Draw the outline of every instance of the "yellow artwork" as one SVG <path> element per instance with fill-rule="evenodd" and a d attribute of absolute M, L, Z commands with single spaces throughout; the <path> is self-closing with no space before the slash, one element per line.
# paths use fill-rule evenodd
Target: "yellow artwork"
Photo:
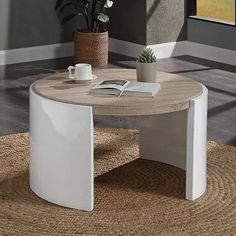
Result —
<path fill-rule="evenodd" d="M 197 16 L 200 16 L 209 18 L 217 20 L 224 21 L 228 22 L 235 23 L 235 0 L 197 0 Z"/>

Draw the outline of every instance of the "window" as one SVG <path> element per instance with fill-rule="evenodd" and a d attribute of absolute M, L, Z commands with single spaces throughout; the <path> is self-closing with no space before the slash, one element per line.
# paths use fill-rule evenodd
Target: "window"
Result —
<path fill-rule="evenodd" d="M 205 20 L 214 21 L 222 23 L 235 25 L 235 11 L 236 7 L 235 2 L 236 0 L 189 0 L 189 16 L 196 18 L 199 18 Z"/>

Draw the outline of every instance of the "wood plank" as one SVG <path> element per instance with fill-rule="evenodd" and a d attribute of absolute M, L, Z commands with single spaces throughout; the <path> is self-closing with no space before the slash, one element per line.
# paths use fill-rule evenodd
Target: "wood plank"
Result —
<path fill-rule="evenodd" d="M 121 79 L 136 80 L 136 71 L 132 69 L 102 69 L 93 71 L 99 78 L 88 84 L 76 84 L 72 81 L 68 79 L 68 73 L 62 73 L 47 77 L 35 83 L 33 88 L 36 93 L 47 98 L 62 102 L 73 104 L 92 106 L 94 114 L 99 115 L 127 116 L 159 114 L 180 111 L 189 108 L 189 101 L 193 98 L 200 95 L 202 92 L 202 86 L 197 82 L 178 75 L 170 74 L 162 72 L 157 72 L 157 78 L 156 82 L 159 82 L 161 86 L 159 93 L 153 98 L 134 97 L 123 96 L 119 98 L 115 96 L 107 95 L 90 95 L 89 92 L 94 85 L 103 80 L 112 79 Z"/>

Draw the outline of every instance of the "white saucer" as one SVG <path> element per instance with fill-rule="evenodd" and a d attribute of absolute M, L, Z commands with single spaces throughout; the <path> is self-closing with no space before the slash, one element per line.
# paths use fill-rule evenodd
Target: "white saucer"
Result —
<path fill-rule="evenodd" d="M 75 83 L 82 84 L 91 82 L 93 80 L 97 79 L 97 76 L 93 74 L 91 78 L 85 80 L 81 80 L 75 79 L 69 77 L 69 79 L 70 79 Z"/>

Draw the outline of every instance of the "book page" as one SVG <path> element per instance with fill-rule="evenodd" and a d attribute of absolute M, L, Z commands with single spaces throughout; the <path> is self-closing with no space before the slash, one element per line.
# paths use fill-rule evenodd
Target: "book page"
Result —
<path fill-rule="evenodd" d="M 148 93 L 152 94 L 159 90 L 160 86 L 160 84 L 158 83 L 152 83 L 136 82 L 131 82 L 124 90 L 129 92 L 133 92 Z"/>
<path fill-rule="evenodd" d="M 105 80 L 99 83 L 99 84 L 92 88 L 93 89 L 116 89 L 122 91 L 129 83 L 129 81 L 127 80 L 120 79 L 122 80 L 117 79 L 115 80 Z"/>

